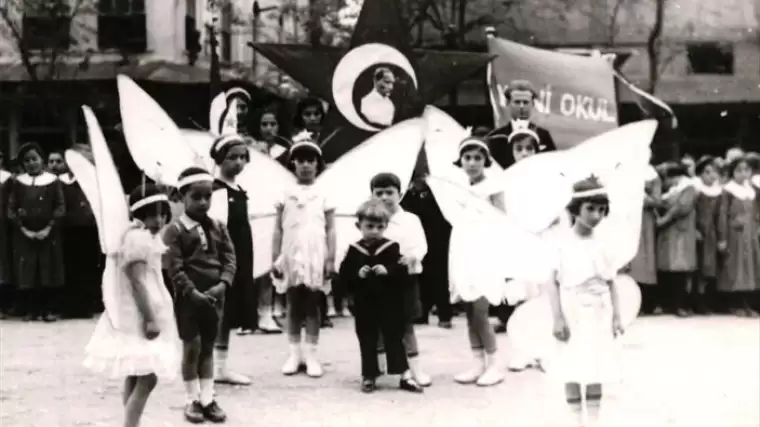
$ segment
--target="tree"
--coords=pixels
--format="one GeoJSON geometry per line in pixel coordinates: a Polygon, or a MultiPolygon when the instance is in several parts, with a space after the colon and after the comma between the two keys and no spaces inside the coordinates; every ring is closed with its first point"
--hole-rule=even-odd
{"type": "Polygon", "coordinates": [[[57,80],[62,71],[75,69],[63,66],[72,62],[72,57],[80,57],[79,68],[86,68],[91,51],[82,51],[82,46],[86,46],[97,32],[81,20],[77,18],[90,10],[94,4],[90,4],[85,0],[6,0],[5,6],[0,8],[0,35],[12,42],[14,54],[23,66],[30,80],[35,82],[57,80]]]}

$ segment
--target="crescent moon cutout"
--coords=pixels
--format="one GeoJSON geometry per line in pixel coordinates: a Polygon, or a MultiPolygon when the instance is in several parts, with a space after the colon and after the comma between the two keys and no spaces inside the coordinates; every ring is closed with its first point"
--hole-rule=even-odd
{"type": "Polygon", "coordinates": [[[382,130],[368,123],[359,115],[353,102],[353,92],[356,81],[360,74],[370,67],[377,64],[393,64],[406,72],[412,80],[415,88],[419,87],[417,77],[409,60],[398,50],[387,45],[376,43],[369,43],[360,46],[348,52],[341,60],[335,69],[332,82],[333,97],[337,108],[349,122],[358,128],[372,132],[382,130]]]}

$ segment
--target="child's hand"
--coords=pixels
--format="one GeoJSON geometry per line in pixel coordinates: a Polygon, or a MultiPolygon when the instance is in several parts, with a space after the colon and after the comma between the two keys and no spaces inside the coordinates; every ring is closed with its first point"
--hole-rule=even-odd
{"type": "Polygon", "coordinates": [[[152,340],[158,337],[160,333],[160,329],[158,325],[155,321],[144,321],[143,326],[145,335],[148,340],[152,340]]]}
{"type": "Polygon", "coordinates": [[[405,266],[409,267],[414,263],[415,259],[411,257],[407,256],[402,256],[400,259],[399,264],[405,265],[405,266]]]}
{"type": "Polygon", "coordinates": [[[614,314],[612,323],[613,331],[613,335],[614,337],[618,337],[624,334],[624,328],[620,319],[619,315],[615,315],[614,314]]]}
{"type": "Polygon", "coordinates": [[[323,271],[325,281],[331,279],[335,272],[335,268],[334,267],[335,261],[332,259],[327,259],[324,264],[323,271]]]}
{"type": "Polygon", "coordinates": [[[386,270],[385,266],[379,264],[372,267],[372,270],[375,274],[380,276],[387,275],[388,273],[387,268],[386,270]]]}
{"type": "Polygon", "coordinates": [[[725,252],[727,249],[727,242],[723,241],[719,241],[717,245],[719,251],[721,252],[725,252]]]}
{"type": "Polygon", "coordinates": [[[45,228],[37,233],[37,237],[40,241],[41,240],[47,239],[50,234],[51,230],[51,227],[49,226],[45,228]]]}
{"type": "Polygon", "coordinates": [[[372,270],[369,266],[365,265],[366,266],[361,267],[358,274],[361,279],[365,278],[369,275],[372,270]]]}
{"type": "Polygon", "coordinates": [[[205,292],[206,295],[210,298],[214,304],[223,299],[225,292],[226,288],[226,284],[224,282],[220,282],[205,292]]]}
{"type": "Polygon", "coordinates": [[[201,292],[196,289],[192,289],[194,290],[190,293],[190,300],[197,305],[212,305],[213,303],[209,297],[209,296],[201,292]]]}
{"type": "Polygon", "coordinates": [[[23,235],[29,239],[36,239],[36,233],[29,230],[23,227],[21,227],[21,231],[23,235]]]}
{"type": "Polygon", "coordinates": [[[554,320],[553,333],[554,337],[560,341],[565,342],[569,340],[570,336],[570,332],[564,317],[561,317],[554,320]]]}

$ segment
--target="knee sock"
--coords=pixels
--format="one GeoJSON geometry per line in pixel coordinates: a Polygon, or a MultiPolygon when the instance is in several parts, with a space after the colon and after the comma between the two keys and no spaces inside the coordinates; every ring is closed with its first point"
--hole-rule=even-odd
{"type": "Polygon", "coordinates": [[[200,403],[204,406],[206,406],[213,402],[214,398],[214,379],[199,379],[200,387],[200,403]]]}
{"type": "Polygon", "coordinates": [[[214,360],[215,366],[218,372],[226,372],[227,366],[228,353],[228,349],[214,348],[214,360]]]}
{"type": "Polygon", "coordinates": [[[201,388],[199,379],[196,379],[190,380],[184,382],[186,395],[186,403],[190,404],[191,403],[200,400],[201,388]]]}

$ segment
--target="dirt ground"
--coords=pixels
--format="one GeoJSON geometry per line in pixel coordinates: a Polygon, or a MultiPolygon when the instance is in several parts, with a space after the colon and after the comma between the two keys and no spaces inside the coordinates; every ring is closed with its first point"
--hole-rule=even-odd
{"type": "MultiPolygon", "coordinates": [[[[229,415],[228,426],[370,427],[379,426],[537,426],[554,424],[563,407],[556,387],[537,371],[509,374],[503,384],[489,389],[460,386],[451,377],[467,365],[469,355],[464,320],[458,317],[453,330],[443,330],[433,326],[420,326],[418,332],[424,365],[436,382],[422,395],[410,395],[395,389],[396,379],[384,378],[380,384],[385,388],[372,396],[359,393],[359,351],[350,319],[337,319],[335,329],[324,330],[321,351],[327,374],[317,381],[303,376],[287,378],[278,373],[287,347],[284,335],[233,338],[230,366],[252,377],[253,385],[246,388],[219,387],[218,400],[229,415]]],[[[624,358],[625,376],[623,383],[609,389],[611,397],[605,401],[605,426],[664,426],[757,427],[760,420],[760,321],[721,316],[680,319],[662,316],[638,319],[626,335],[624,358]]],[[[0,321],[0,427],[31,426],[120,426],[120,383],[92,375],[81,366],[83,350],[94,327],[94,319],[50,324],[0,321]]],[[[183,390],[180,379],[172,383],[160,383],[150,401],[142,425],[146,427],[165,427],[186,425],[182,418],[183,390]]],[[[499,343],[506,349],[508,340],[502,335],[499,343]]]]}

